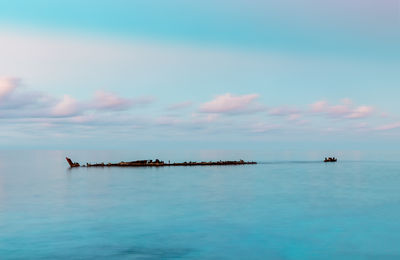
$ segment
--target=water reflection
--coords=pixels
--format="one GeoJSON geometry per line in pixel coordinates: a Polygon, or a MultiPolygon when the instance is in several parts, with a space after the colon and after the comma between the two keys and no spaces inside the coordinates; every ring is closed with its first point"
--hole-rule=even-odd
{"type": "MultiPolygon", "coordinates": [[[[267,161],[258,165],[218,167],[104,168],[88,168],[68,169],[64,157],[73,152],[53,151],[38,152],[0,153],[0,256],[5,259],[84,259],[88,258],[119,259],[266,259],[346,259],[361,258],[365,256],[400,257],[397,243],[400,239],[400,227],[397,223],[400,216],[400,208],[398,190],[400,179],[398,162],[339,161],[335,164],[325,164],[317,160],[307,160],[267,161]]],[[[77,158],[98,161],[110,158],[144,158],[121,152],[86,153],[79,151],[72,154],[77,158]]]]}

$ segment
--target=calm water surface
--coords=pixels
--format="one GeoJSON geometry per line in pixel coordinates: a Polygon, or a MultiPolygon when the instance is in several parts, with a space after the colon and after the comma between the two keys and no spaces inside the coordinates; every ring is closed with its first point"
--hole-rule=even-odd
{"type": "MultiPolygon", "coordinates": [[[[287,161],[271,161],[257,165],[214,167],[116,168],[82,168],[69,170],[64,159],[66,152],[0,152],[0,259],[400,259],[400,162],[341,161],[337,163],[326,164],[311,160],[299,162],[287,161]]],[[[76,152],[82,161],[118,161],[122,159],[144,159],[124,153],[76,152]]]]}

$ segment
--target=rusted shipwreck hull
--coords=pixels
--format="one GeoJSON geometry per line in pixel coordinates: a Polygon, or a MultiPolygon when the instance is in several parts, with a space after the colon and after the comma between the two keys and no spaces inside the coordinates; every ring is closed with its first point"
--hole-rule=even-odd
{"type": "Polygon", "coordinates": [[[172,163],[166,163],[157,159],[153,161],[154,160],[143,160],[127,162],[111,163],[98,163],[94,164],[86,163],[85,165],[81,165],[77,162],[73,162],[70,158],[66,157],[68,163],[71,168],[78,167],[153,167],[176,166],[208,166],[231,165],[237,165],[254,164],[258,163],[251,161],[249,162],[241,160],[237,161],[226,161],[194,162],[172,163]]]}

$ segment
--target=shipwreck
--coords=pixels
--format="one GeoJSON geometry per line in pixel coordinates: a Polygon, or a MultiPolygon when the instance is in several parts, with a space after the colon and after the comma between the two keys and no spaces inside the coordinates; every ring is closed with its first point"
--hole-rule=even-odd
{"type": "Polygon", "coordinates": [[[83,167],[154,167],[177,166],[214,166],[233,165],[237,165],[258,164],[253,161],[246,161],[242,160],[236,161],[220,161],[198,162],[192,162],[172,163],[168,162],[168,163],[158,159],[154,160],[141,160],[126,162],[122,161],[118,163],[96,163],[92,164],[88,163],[81,165],[77,162],[73,162],[70,158],[66,157],[66,159],[70,167],[70,168],[83,167]]]}

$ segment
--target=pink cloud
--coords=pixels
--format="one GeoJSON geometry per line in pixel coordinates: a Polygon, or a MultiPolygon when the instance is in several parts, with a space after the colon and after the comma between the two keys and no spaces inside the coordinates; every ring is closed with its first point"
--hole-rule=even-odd
{"type": "Polygon", "coordinates": [[[27,90],[21,87],[21,83],[20,79],[16,78],[0,78],[0,109],[5,113],[2,113],[2,117],[14,117],[18,118],[25,117],[39,117],[46,112],[45,110],[53,107],[57,100],[54,98],[41,92],[27,90]]]}
{"type": "Polygon", "coordinates": [[[50,113],[54,116],[64,117],[71,116],[78,114],[79,110],[79,105],[76,99],[73,98],[68,95],[64,95],[63,99],[57,104],[54,107],[50,113]]]}
{"type": "Polygon", "coordinates": [[[336,105],[330,105],[325,101],[318,101],[310,105],[310,109],[312,113],[319,114],[325,114],[331,117],[338,118],[356,119],[368,117],[373,113],[374,109],[372,106],[364,106],[366,105],[355,107],[353,106],[353,102],[349,99],[345,98],[347,99],[342,99],[340,104],[336,105]]]}
{"type": "Polygon", "coordinates": [[[145,105],[153,102],[155,98],[151,97],[147,97],[131,98],[127,98],[121,97],[113,93],[104,91],[103,90],[99,90],[95,92],[94,97],[92,101],[87,103],[87,109],[103,110],[114,111],[123,110],[127,110],[135,106],[141,105],[145,105]]]}
{"type": "Polygon", "coordinates": [[[200,108],[200,112],[209,113],[240,113],[253,112],[261,109],[255,102],[259,95],[257,94],[251,94],[239,96],[235,96],[229,93],[222,95],[218,96],[214,99],[201,105],[200,108]]]}
{"type": "Polygon", "coordinates": [[[277,116],[282,117],[291,122],[291,123],[295,123],[297,125],[304,125],[308,123],[309,121],[303,119],[304,115],[305,115],[304,112],[296,108],[286,107],[288,106],[282,106],[284,107],[279,107],[273,108],[268,111],[268,114],[272,116],[277,116]]]}
{"type": "Polygon", "coordinates": [[[374,109],[370,106],[360,106],[356,108],[355,108],[352,112],[345,117],[349,118],[364,118],[368,116],[372,113],[374,109]]]}
{"type": "Polygon", "coordinates": [[[393,123],[380,126],[375,129],[381,131],[382,131],[395,129],[400,128],[400,122],[395,122],[397,123],[393,123]]]}
{"type": "Polygon", "coordinates": [[[6,98],[11,94],[12,94],[17,87],[19,83],[19,80],[14,78],[0,78],[0,101],[6,98]]]}
{"type": "Polygon", "coordinates": [[[122,110],[127,109],[133,105],[133,101],[132,100],[120,97],[112,93],[100,90],[95,92],[93,103],[93,107],[97,109],[105,109],[105,110],[109,109],[114,110],[122,110]]]}
{"type": "Polygon", "coordinates": [[[336,105],[328,108],[327,113],[332,116],[337,117],[343,116],[347,117],[348,114],[352,113],[350,107],[346,105],[336,105]]]}
{"type": "Polygon", "coordinates": [[[325,112],[328,106],[328,103],[325,101],[318,101],[310,105],[311,107],[311,111],[316,113],[320,113],[325,112]]]}

